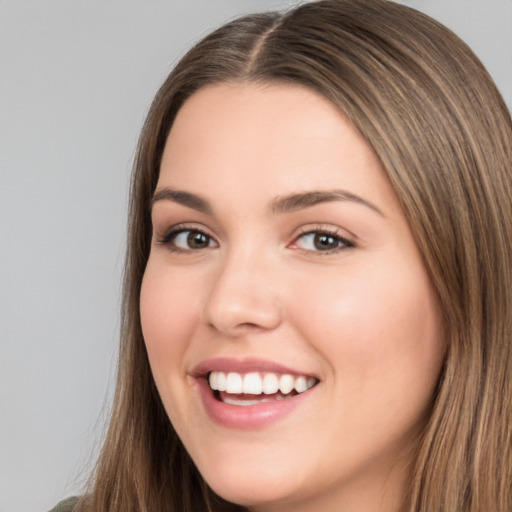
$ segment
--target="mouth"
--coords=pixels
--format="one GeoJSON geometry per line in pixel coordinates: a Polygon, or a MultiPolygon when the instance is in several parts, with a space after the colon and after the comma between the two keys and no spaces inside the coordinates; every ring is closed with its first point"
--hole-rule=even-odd
{"type": "Polygon", "coordinates": [[[281,421],[297,410],[305,411],[305,407],[315,407],[314,392],[321,380],[312,374],[284,366],[274,361],[251,357],[241,358],[224,358],[220,357],[203,361],[190,372],[195,380],[205,412],[213,422],[224,428],[243,430],[263,429],[281,421]]]}
{"type": "Polygon", "coordinates": [[[316,378],[305,375],[293,375],[288,373],[270,372],[254,372],[240,373],[236,372],[210,371],[205,377],[216,400],[231,405],[244,407],[290,399],[307,391],[312,388],[319,382],[316,378]]]}

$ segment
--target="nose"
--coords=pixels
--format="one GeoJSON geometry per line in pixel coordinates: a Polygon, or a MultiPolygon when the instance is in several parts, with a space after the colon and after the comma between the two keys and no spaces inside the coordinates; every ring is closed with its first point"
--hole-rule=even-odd
{"type": "Polygon", "coordinates": [[[281,304],[278,298],[278,282],[272,264],[255,255],[251,257],[246,254],[231,254],[222,264],[214,277],[210,292],[203,309],[203,321],[212,328],[229,337],[240,337],[251,332],[272,330],[278,327],[282,320],[282,311],[281,304]]]}

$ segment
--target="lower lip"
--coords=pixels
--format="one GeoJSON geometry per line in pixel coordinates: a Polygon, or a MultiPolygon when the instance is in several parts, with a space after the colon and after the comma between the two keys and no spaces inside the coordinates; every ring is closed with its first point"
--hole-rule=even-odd
{"type": "Polygon", "coordinates": [[[227,428],[248,430],[253,429],[260,429],[266,427],[290,414],[302,404],[311,394],[315,388],[286,399],[267,402],[246,406],[240,406],[224,403],[216,398],[208,384],[204,378],[198,378],[197,380],[203,404],[207,413],[214,422],[222,426],[227,428]]]}

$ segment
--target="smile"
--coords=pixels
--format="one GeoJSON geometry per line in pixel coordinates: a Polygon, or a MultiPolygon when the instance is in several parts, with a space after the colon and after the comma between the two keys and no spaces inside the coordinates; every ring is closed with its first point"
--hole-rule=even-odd
{"type": "Polygon", "coordinates": [[[290,368],[273,361],[250,357],[241,359],[233,358],[217,358],[203,361],[191,371],[197,386],[205,412],[218,425],[227,428],[247,430],[266,428],[277,422],[281,421],[298,409],[303,410],[315,403],[313,396],[317,395],[316,391],[321,379],[309,373],[294,368],[290,368]]]}
{"type": "Polygon", "coordinates": [[[255,372],[245,373],[213,371],[208,374],[208,383],[218,399],[225,403],[240,406],[247,406],[279,400],[283,400],[304,392],[313,387],[318,382],[315,378],[302,375],[296,376],[271,372],[255,372]]]}

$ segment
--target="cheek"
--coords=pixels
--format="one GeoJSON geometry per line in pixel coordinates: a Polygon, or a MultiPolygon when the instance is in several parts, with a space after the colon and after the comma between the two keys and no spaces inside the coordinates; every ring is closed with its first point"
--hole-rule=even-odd
{"type": "MultiPolygon", "coordinates": [[[[330,366],[336,397],[353,414],[368,418],[380,412],[380,421],[389,421],[391,425],[400,414],[404,422],[414,422],[427,408],[437,383],[444,355],[444,343],[440,325],[440,316],[436,296],[423,269],[407,272],[407,267],[398,266],[395,272],[380,268],[360,274],[355,270],[343,277],[311,283],[300,308],[307,322],[303,321],[303,329],[311,343],[330,366]]],[[[339,410],[342,415],[347,412],[339,410]]]]}
{"type": "Polygon", "coordinates": [[[177,357],[186,349],[187,341],[191,336],[197,316],[197,297],[194,293],[194,288],[169,273],[161,270],[149,260],[142,283],[140,299],[140,308],[142,329],[147,350],[155,379],[158,380],[159,374],[170,364],[174,366],[182,359],[177,357]]]}
{"type": "Polygon", "coordinates": [[[421,272],[391,272],[376,268],[373,272],[365,271],[363,276],[352,270],[350,276],[313,281],[305,292],[301,291],[305,300],[300,309],[309,312],[308,317],[309,323],[317,335],[312,334],[313,339],[323,340],[327,347],[334,350],[348,350],[377,357],[390,351],[398,355],[402,350],[409,351],[423,350],[428,351],[438,345],[440,318],[436,296],[425,273],[421,272]],[[343,340],[342,344],[335,340],[343,340]]]}

